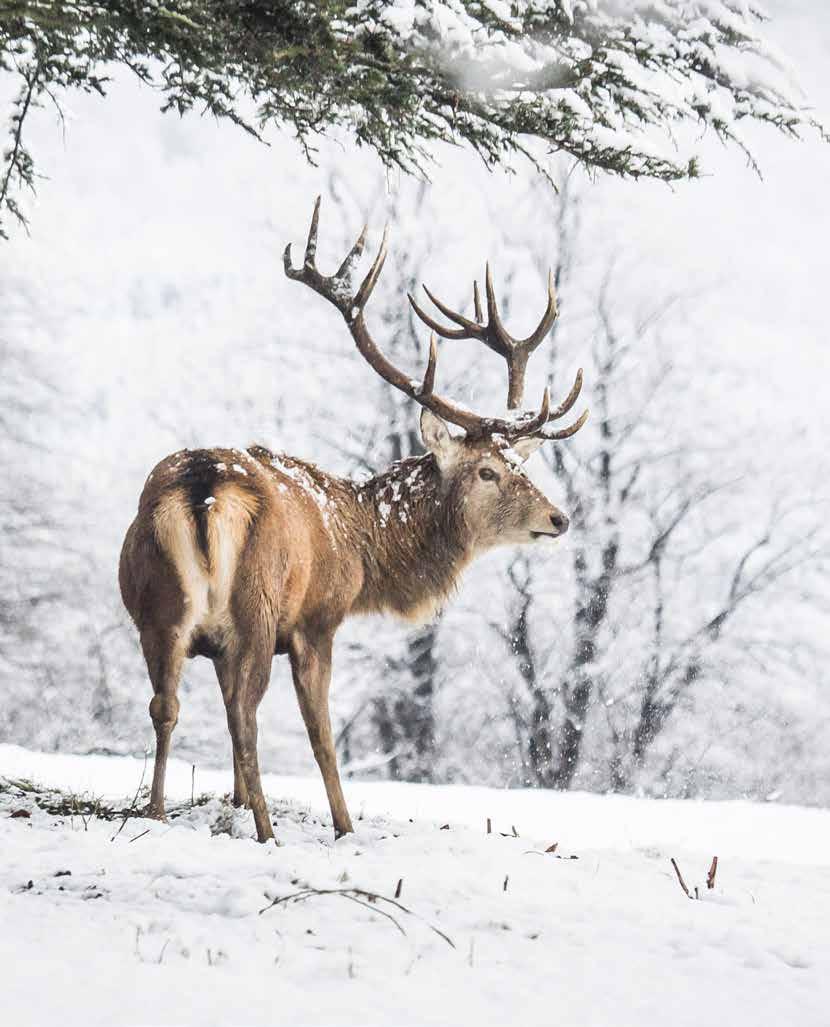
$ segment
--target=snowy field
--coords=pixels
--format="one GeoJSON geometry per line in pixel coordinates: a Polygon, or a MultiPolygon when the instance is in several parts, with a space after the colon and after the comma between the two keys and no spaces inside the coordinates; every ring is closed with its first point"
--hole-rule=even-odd
{"type": "Polygon", "coordinates": [[[359,821],[357,834],[334,844],[320,780],[266,776],[280,847],[257,845],[250,816],[227,805],[228,774],[195,770],[196,806],[191,809],[191,765],[172,761],[167,794],[181,814],[168,824],[44,810],[61,798],[18,788],[10,782],[22,779],[129,808],[142,776],[142,761],[119,757],[46,755],[0,745],[0,992],[4,1024],[433,1024],[686,1025],[826,1025],[830,1020],[830,848],[830,811],[739,802],[701,803],[545,792],[347,782],[346,794],[359,821]],[[350,891],[268,905],[307,888],[350,891]],[[671,868],[674,856],[691,891],[697,886],[701,901],[687,900],[671,868]],[[706,889],[706,875],[713,855],[720,859],[714,888],[706,889]],[[400,907],[391,904],[400,880],[400,907]]]}

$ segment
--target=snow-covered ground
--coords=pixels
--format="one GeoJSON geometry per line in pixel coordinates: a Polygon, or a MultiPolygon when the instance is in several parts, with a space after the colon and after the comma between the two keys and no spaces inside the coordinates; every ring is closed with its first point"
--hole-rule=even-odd
{"type": "MultiPolygon", "coordinates": [[[[216,798],[190,809],[191,765],[171,762],[167,796],[184,803],[182,815],[168,824],[130,819],[119,833],[119,820],[49,814],[7,780],[21,778],[130,805],[142,775],[142,762],[121,757],[45,755],[0,745],[0,988],[3,1024],[441,1024],[680,1025],[826,1025],[830,1020],[830,847],[830,811],[738,802],[698,803],[545,792],[347,782],[347,798],[359,819],[357,835],[333,842],[320,780],[269,776],[264,779],[277,824],[278,847],[256,844],[249,815],[216,798]],[[360,893],[319,895],[267,908],[273,900],[305,889],[359,889],[393,899],[399,880],[402,909],[383,901],[359,905],[360,893]],[[686,899],[670,866],[675,856],[690,888],[699,887],[700,902],[686,899]],[[715,887],[709,892],[704,880],[713,854],[720,858],[715,887]]],[[[226,793],[230,775],[196,769],[195,792],[226,793]]]]}

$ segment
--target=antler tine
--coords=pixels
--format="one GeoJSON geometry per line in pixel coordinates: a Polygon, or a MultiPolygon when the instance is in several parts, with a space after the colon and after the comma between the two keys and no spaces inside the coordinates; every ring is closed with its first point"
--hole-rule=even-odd
{"type": "Polygon", "coordinates": [[[567,413],[574,405],[581,392],[583,381],[583,372],[581,368],[578,370],[572,387],[568,394],[555,410],[551,412],[548,418],[549,421],[559,419],[567,413]]]}
{"type": "Polygon", "coordinates": [[[308,233],[302,266],[298,269],[292,266],[290,242],[285,249],[283,259],[285,273],[291,279],[303,282],[335,304],[339,309],[343,309],[336,293],[337,276],[327,277],[322,275],[316,267],[316,259],[317,240],[321,197],[317,196],[308,233]]]}
{"type": "Polygon", "coordinates": [[[555,290],[552,270],[548,271],[548,301],[546,309],[536,329],[524,340],[516,341],[515,345],[529,352],[538,347],[553,325],[558,315],[558,305],[555,290]]]}
{"type": "Polygon", "coordinates": [[[581,391],[583,380],[583,372],[580,368],[575,377],[574,384],[566,397],[554,410],[550,411],[550,390],[546,387],[539,412],[531,418],[516,425],[510,436],[514,439],[536,436],[548,440],[565,439],[576,433],[584,424],[588,416],[587,409],[574,424],[565,429],[549,432],[544,429],[549,423],[562,417],[573,407],[581,391]]]}
{"type": "Polygon", "coordinates": [[[421,397],[429,396],[433,394],[437,360],[437,342],[435,333],[433,331],[430,335],[429,354],[427,367],[424,376],[422,384],[419,391],[421,397]]]}
{"type": "Polygon", "coordinates": [[[514,350],[523,351],[528,354],[537,348],[549,331],[558,316],[558,308],[554,286],[552,271],[549,269],[547,281],[547,306],[539,323],[532,333],[523,339],[515,339],[508,333],[500,319],[493,283],[492,273],[488,262],[486,269],[486,289],[489,319],[494,331],[508,351],[514,350]]]}
{"type": "Polygon", "coordinates": [[[499,314],[493,282],[492,270],[488,261],[485,268],[485,287],[488,315],[488,329],[491,336],[490,347],[505,356],[514,348],[514,341],[504,327],[499,314]]]}
{"type": "Polygon", "coordinates": [[[455,329],[449,329],[442,325],[429,315],[422,309],[414,298],[411,293],[407,293],[408,301],[418,317],[433,331],[437,332],[443,337],[449,339],[465,339],[470,337],[469,333],[463,328],[455,329]]]}
{"type": "Polygon", "coordinates": [[[288,243],[285,248],[283,255],[283,261],[285,274],[290,278],[294,279],[298,277],[292,265],[291,250],[291,243],[288,243]]]}
{"type": "Polygon", "coordinates": [[[470,320],[458,312],[454,311],[436,297],[429,289],[426,285],[422,285],[424,291],[433,303],[444,315],[464,329],[467,337],[476,338],[482,338],[482,326],[475,321],[470,320]]]}
{"type": "Polygon", "coordinates": [[[383,267],[387,254],[389,226],[387,222],[384,229],[381,245],[377,255],[355,296],[352,306],[352,313],[356,316],[360,313],[368,300],[376,284],[383,267]]]}
{"type": "Polygon", "coordinates": [[[490,326],[479,323],[483,320],[478,285],[474,281],[474,303],[477,320],[473,321],[449,307],[435,296],[426,285],[422,286],[429,299],[444,315],[460,327],[456,329],[445,327],[425,312],[410,294],[408,294],[409,302],[420,319],[429,327],[443,337],[451,340],[474,339],[482,342],[501,356],[506,355],[501,345],[494,339],[489,330],[490,326]]]}
{"type": "Polygon", "coordinates": [[[344,259],[335,275],[336,278],[350,281],[352,273],[363,252],[368,229],[368,225],[364,224],[360,234],[357,239],[352,248],[344,259]]]}
{"type": "Polygon", "coordinates": [[[307,240],[304,261],[305,265],[309,267],[314,267],[316,254],[320,206],[321,206],[321,196],[318,195],[315,202],[307,240]]]}
{"type": "Polygon", "coordinates": [[[590,412],[586,409],[574,424],[564,429],[560,429],[554,432],[547,432],[543,431],[538,434],[546,441],[553,441],[566,439],[572,436],[581,429],[588,419],[590,412]]]}

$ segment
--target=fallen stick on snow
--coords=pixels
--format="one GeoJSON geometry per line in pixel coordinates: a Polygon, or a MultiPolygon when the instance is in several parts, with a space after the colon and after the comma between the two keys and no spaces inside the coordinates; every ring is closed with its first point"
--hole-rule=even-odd
{"type": "Polygon", "coordinates": [[[672,857],[670,861],[673,867],[679,883],[687,898],[691,899],[693,898],[684,880],[676,860],[672,857]]]}
{"type": "Polygon", "coordinates": [[[359,888],[320,889],[308,887],[291,894],[274,898],[269,905],[258,911],[260,915],[276,906],[293,902],[300,902],[316,896],[337,895],[348,899],[389,919],[402,934],[406,936],[406,932],[397,919],[388,911],[378,908],[374,904],[378,902],[384,902],[421,921],[448,944],[452,949],[456,947],[451,938],[446,934],[413,911],[394,899],[359,888]]]}
{"type": "Polygon", "coordinates": [[[718,857],[714,855],[707,877],[707,889],[712,890],[715,886],[715,880],[717,872],[718,862],[718,857]]]}

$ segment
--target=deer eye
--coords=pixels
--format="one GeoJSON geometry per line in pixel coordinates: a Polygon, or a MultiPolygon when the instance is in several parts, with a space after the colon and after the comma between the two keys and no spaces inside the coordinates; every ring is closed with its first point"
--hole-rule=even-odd
{"type": "Polygon", "coordinates": [[[481,479],[485,481],[499,481],[499,475],[489,467],[483,467],[478,472],[481,479]]]}

